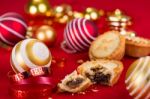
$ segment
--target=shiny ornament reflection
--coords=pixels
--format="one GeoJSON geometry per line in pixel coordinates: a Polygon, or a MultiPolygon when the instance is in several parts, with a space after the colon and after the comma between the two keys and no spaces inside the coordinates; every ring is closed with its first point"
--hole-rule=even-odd
{"type": "Polygon", "coordinates": [[[30,0],[28,4],[27,3],[26,11],[28,14],[33,15],[48,15],[46,16],[51,15],[49,14],[51,10],[50,7],[50,6],[47,0],[30,0]]]}
{"type": "Polygon", "coordinates": [[[25,39],[25,37],[27,29],[27,25],[24,18],[19,14],[18,14],[14,12],[10,12],[6,13],[0,16],[0,41],[1,41],[6,44],[9,45],[13,46],[20,41],[24,39],[25,39]]]}
{"type": "Polygon", "coordinates": [[[128,30],[128,27],[132,25],[131,18],[131,17],[125,15],[120,9],[116,9],[114,12],[110,13],[108,13],[108,19],[109,25],[111,30],[115,30],[120,32],[120,34],[121,34],[128,37],[135,37],[136,35],[136,33],[130,30],[128,30]]]}
{"type": "Polygon", "coordinates": [[[109,17],[108,18],[109,21],[118,22],[130,22],[127,24],[130,25],[129,23],[132,22],[130,20],[132,19],[128,16],[127,16],[124,14],[123,13],[120,9],[116,9],[114,12],[110,13],[109,17]]]}
{"type": "Polygon", "coordinates": [[[22,41],[21,41],[15,45],[15,46],[12,51],[11,56],[11,65],[13,69],[16,73],[21,73],[25,71],[28,71],[33,68],[42,67],[49,67],[51,63],[52,57],[50,52],[46,45],[40,41],[36,39],[27,39],[22,41]]]}
{"type": "Polygon", "coordinates": [[[94,8],[89,7],[87,8],[86,9],[84,13],[84,18],[91,20],[96,20],[101,17],[99,16],[103,16],[104,13],[103,12],[102,14],[103,10],[98,11],[98,10],[94,8]]]}
{"type": "Polygon", "coordinates": [[[27,31],[26,38],[31,38],[33,35],[33,27],[32,26],[28,26],[27,31]]]}
{"type": "Polygon", "coordinates": [[[46,45],[51,46],[55,43],[56,37],[56,33],[53,28],[47,25],[41,25],[43,26],[39,27],[33,36],[35,38],[41,41],[46,44],[46,45]]]}
{"type": "Polygon", "coordinates": [[[125,83],[126,83],[126,87],[129,92],[130,95],[134,97],[134,99],[149,99],[150,97],[150,91],[149,93],[150,87],[150,56],[146,56],[148,57],[143,57],[139,59],[132,63],[128,70],[127,71],[125,83]]]}
{"type": "Polygon", "coordinates": [[[74,53],[83,51],[87,50],[93,40],[95,40],[95,39],[98,35],[98,30],[96,26],[93,22],[94,21],[87,20],[89,19],[81,18],[77,18],[75,19],[74,19],[67,24],[64,31],[64,40],[61,44],[61,47],[65,52],[70,53],[74,53]],[[79,36],[76,36],[77,35],[79,36]]]}
{"type": "Polygon", "coordinates": [[[73,18],[83,18],[84,16],[84,14],[80,12],[76,11],[74,11],[73,14],[73,18]]]}
{"type": "Polygon", "coordinates": [[[72,7],[71,6],[66,4],[61,4],[63,5],[59,5],[55,7],[54,6],[53,12],[54,18],[55,16],[55,21],[61,23],[65,23],[72,19],[73,14],[72,9],[72,7]]]}

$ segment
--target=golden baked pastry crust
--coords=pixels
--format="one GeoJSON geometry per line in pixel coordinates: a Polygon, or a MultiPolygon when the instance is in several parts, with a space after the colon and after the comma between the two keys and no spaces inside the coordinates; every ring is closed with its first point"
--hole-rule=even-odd
{"type": "Polygon", "coordinates": [[[134,57],[139,57],[146,56],[150,54],[150,40],[148,39],[143,38],[139,37],[133,37],[131,38],[126,38],[126,50],[125,51],[126,55],[134,57]]]}
{"type": "MultiPolygon", "coordinates": [[[[93,41],[89,49],[89,56],[91,60],[102,59],[108,59],[121,60],[123,58],[125,51],[125,37],[119,34],[119,32],[115,31],[109,31],[99,36],[94,40],[96,41],[93,41]],[[98,56],[96,53],[94,56],[94,54],[96,51],[95,44],[99,43],[100,39],[105,39],[103,38],[107,36],[105,35],[114,35],[114,34],[119,38],[119,42],[116,48],[112,51],[110,55],[104,57],[98,56]]],[[[109,42],[104,42],[107,47],[108,45],[109,47],[109,42]]],[[[110,46],[114,46],[112,45],[110,45],[110,46]]],[[[115,40],[117,39],[112,39],[115,40]]],[[[108,39],[107,37],[106,39],[108,39]]],[[[98,48],[97,50],[99,50],[98,48]]],[[[110,48],[109,50],[111,50],[110,48]]],[[[102,51],[101,53],[103,53],[102,51]]]]}
{"type": "Polygon", "coordinates": [[[83,91],[89,87],[92,83],[91,82],[88,78],[86,78],[83,76],[77,73],[77,71],[75,71],[65,77],[61,82],[61,83],[58,84],[58,91],[61,92],[68,92],[75,93],[83,91]],[[84,80],[82,81],[77,80],[79,81],[77,82],[76,83],[77,79],[84,80]],[[78,83],[80,84],[76,86],[77,83],[78,83]],[[70,85],[73,84],[75,85],[70,85]]]}
{"type": "Polygon", "coordinates": [[[65,77],[57,86],[58,86],[58,91],[61,92],[66,92],[77,93],[83,91],[93,84],[101,84],[105,85],[112,86],[117,83],[118,80],[123,70],[123,66],[122,62],[116,60],[100,59],[98,60],[89,61],[85,62],[79,66],[78,66],[77,70],[73,71],[73,72],[66,76],[65,77]]]}
{"type": "Polygon", "coordinates": [[[80,65],[77,69],[78,72],[82,75],[86,77],[88,76],[86,75],[87,73],[91,74],[91,69],[93,68],[97,68],[97,66],[100,68],[104,68],[102,71],[105,75],[110,74],[111,76],[109,77],[111,77],[108,83],[107,84],[103,84],[105,85],[114,86],[112,85],[116,84],[123,70],[123,66],[122,62],[115,60],[110,60],[102,59],[98,59],[100,60],[92,61],[88,61],[80,65]]]}

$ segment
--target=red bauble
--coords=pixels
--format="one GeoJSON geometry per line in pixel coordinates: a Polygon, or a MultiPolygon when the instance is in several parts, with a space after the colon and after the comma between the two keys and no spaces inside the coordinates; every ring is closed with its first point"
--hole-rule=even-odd
{"type": "Polygon", "coordinates": [[[99,33],[98,34],[98,30],[96,26],[92,21],[82,18],[79,18],[75,19],[68,23],[65,29],[64,34],[64,42],[62,44],[62,48],[67,52],[71,53],[78,52],[82,51],[87,50],[91,43],[99,33]],[[64,46],[65,44],[66,46],[66,47],[64,46]],[[67,46],[68,48],[68,49],[66,48],[67,46]]]}
{"type": "Polygon", "coordinates": [[[0,40],[5,43],[9,45],[14,45],[21,40],[25,39],[26,32],[27,28],[27,24],[26,24],[24,19],[19,14],[15,13],[11,12],[13,13],[7,13],[1,16],[0,17],[0,40]]]}

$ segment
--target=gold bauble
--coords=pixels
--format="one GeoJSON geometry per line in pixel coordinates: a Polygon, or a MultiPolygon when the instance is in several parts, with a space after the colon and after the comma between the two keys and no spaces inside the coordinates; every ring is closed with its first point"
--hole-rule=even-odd
{"type": "Polygon", "coordinates": [[[150,99],[150,56],[146,56],[148,57],[143,57],[139,59],[132,63],[127,72],[126,77],[125,84],[126,82],[126,87],[129,92],[130,95],[134,97],[134,99],[150,99]]]}
{"type": "Polygon", "coordinates": [[[65,14],[72,15],[72,7],[71,6],[66,4],[61,4],[63,5],[59,5],[55,7],[54,6],[54,11],[53,9],[55,17],[59,18],[60,17],[61,17],[65,14]]]}
{"type": "Polygon", "coordinates": [[[83,18],[84,16],[84,14],[80,12],[76,11],[74,11],[73,14],[73,18],[83,18]]]}
{"type": "Polygon", "coordinates": [[[63,24],[69,22],[70,18],[68,15],[65,15],[60,18],[56,19],[56,21],[63,24]]]}
{"type": "Polygon", "coordinates": [[[33,37],[41,41],[47,45],[49,46],[53,45],[56,39],[56,33],[53,28],[47,25],[43,25],[37,29],[33,37]]]}
{"type": "Polygon", "coordinates": [[[13,69],[16,73],[21,73],[25,71],[28,71],[33,68],[42,67],[49,67],[51,63],[52,57],[50,52],[48,48],[45,44],[40,41],[36,39],[27,39],[22,41],[21,41],[15,45],[15,46],[12,51],[10,61],[11,59],[11,65],[13,69]]]}
{"type": "Polygon", "coordinates": [[[86,9],[84,13],[84,18],[91,20],[96,20],[101,16],[98,10],[94,8],[89,7],[87,8],[86,9]]]}
{"type": "Polygon", "coordinates": [[[33,36],[33,32],[34,30],[32,26],[28,26],[26,36],[26,38],[31,38],[33,36]]]}
{"type": "Polygon", "coordinates": [[[66,4],[61,4],[63,5],[59,5],[55,7],[54,6],[53,12],[54,18],[55,16],[55,21],[61,23],[66,23],[67,22],[71,19],[73,15],[72,8],[71,6],[66,4]]]}
{"type": "Polygon", "coordinates": [[[48,0],[30,0],[27,5],[26,10],[27,13],[31,15],[43,15],[50,16],[51,15],[51,11],[50,6],[48,2],[48,0]]]}

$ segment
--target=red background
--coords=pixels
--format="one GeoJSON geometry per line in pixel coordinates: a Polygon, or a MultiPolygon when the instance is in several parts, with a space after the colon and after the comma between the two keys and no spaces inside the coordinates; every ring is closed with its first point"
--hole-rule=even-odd
{"type": "MultiPolygon", "coordinates": [[[[149,30],[150,26],[149,24],[150,22],[150,1],[148,0],[49,0],[51,5],[53,6],[64,3],[70,4],[73,8],[75,10],[82,11],[87,7],[94,7],[98,9],[103,9],[106,11],[111,11],[117,8],[119,8],[126,12],[127,14],[133,18],[134,23],[132,28],[135,32],[136,30],[137,35],[142,36],[148,38],[150,38],[149,30]]],[[[105,99],[133,99],[128,95],[128,91],[125,88],[124,80],[125,78],[125,74],[129,65],[133,62],[134,58],[128,57],[126,56],[123,60],[124,66],[124,70],[118,83],[113,87],[99,86],[97,85],[98,92],[94,93],[87,93],[84,95],[75,95],[73,96],[69,94],[52,94],[52,98],[55,99],[74,99],[74,98],[78,99],[82,98],[91,99],[100,99],[98,98],[105,99]]],[[[66,58],[66,63],[64,67],[54,66],[52,66],[53,75],[52,76],[56,79],[60,80],[59,79],[64,77],[67,74],[73,71],[77,66],[76,61],[79,59],[88,59],[88,57],[87,52],[74,54],[68,54],[61,50],[60,47],[60,43],[63,39],[62,36],[65,25],[55,24],[53,26],[57,32],[57,40],[55,45],[49,49],[51,50],[53,56],[57,58],[66,58]]],[[[8,71],[10,71],[11,67],[9,61],[11,50],[11,49],[0,48],[0,98],[5,99],[10,98],[9,94],[8,93],[8,88],[9,82],[7,76],[8,71]]],[[[28,0],[0,0],[0,15],[1,15],[7,12],[17,12],[24,16],[26,18],[25,16],[24,7],[28,0]]]]}

